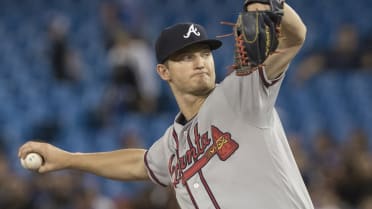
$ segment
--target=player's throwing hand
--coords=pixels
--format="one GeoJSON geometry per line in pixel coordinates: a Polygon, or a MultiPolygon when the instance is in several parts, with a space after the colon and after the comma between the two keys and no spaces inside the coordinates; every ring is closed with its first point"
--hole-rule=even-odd
{"type": "Polygon", "coordinates": [[[42,156],[43,161],[41,165],[36,171],[42,173],[50,171],[58,170],[63,169],[68,167],[69,160],[68,160],[71,153],[64,151],[52,145],[45,143],[33,141],[31,141],[26,143],[19,148],[18,155],[19,158],[24,160],[29,153],[37,153],[42,156]]]}

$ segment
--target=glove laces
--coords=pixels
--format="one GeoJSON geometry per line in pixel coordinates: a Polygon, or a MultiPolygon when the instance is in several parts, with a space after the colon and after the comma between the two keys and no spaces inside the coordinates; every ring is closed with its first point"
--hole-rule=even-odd
{"type": "MultiPolygon", "coordinates": [[[[250,66],[249,58],[244,44],[244,39],[243,34],[240,34],[235,36],[235,57],[234,55],[235,64],[233,64],[227,67],[228,71],[228,75],[234,71],[236,71],[237,75],[247,75],[253,72],[256,68],[250,66]]],[[[235,29],[237,25],[236,23],[221,21],[220,23],[224,25],[228,25],[233,27],[235,29]]],[[[218,38],[223,38],[228,37],[234,35],[234,32],[232,33],[216,36],[218,38]]]]}

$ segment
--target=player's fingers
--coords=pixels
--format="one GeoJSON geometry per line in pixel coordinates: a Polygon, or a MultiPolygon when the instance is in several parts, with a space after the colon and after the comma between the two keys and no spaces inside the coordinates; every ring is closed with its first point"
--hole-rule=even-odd
{"type": "Polygon", "coordinates": [[[38,173],[45,173],[47,170],[47,165],[46,164],[42,165],[38,170],[38,173]]]}
{"type": "Polygon", "coordinates": [[[18,155],[18,157],[24,159],[27,154],[27,153],[31,152],[32,148],[32,142],[28,142],[24,144],[19,148],[18,155]]]}
{"type": "Polygon", "coordinates": [[[270,5],[259,3],[252,3],[248,5],[247,8],[248,11],[267,11],[271,9],[270,6],[270,5]]]}
{"type": "Polygon", "coordinates": [[[27,150],[31,149],[29,147],[30,142],[28,142],[19,147],[18,153],[18,157],[24,159],[26,154],[27,154],[27,150]]]}
{"type": "Polygon", "coordinates": [[[42,165],[40,167],[37,171],[40,173],[45,173],[55,170],[57,170],[56,164],[44,161],[43,161],[42,165]]]}
{"type": "Polygon", "coordinates": [[[39,173],[45,173],[53,169],[51,167],[49,164],[45,164],[47,165],[42,165],[38,170],[39,173]]]}
{"type": "Polygon", "coordinates": [[[30,142],[27,142],[20,147],[18,153],[18,157],[24,159],[28,153],[35,152],[40,153],[40,149],[41,143],[33,141],[28,141],[30,142]]]}

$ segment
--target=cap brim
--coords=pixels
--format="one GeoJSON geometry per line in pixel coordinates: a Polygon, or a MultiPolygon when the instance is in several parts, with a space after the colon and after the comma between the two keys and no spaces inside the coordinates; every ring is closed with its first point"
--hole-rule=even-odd
{"type": "Polygon", "coordinates": [[[222,42],[219,40],[213,39],[209,39],[204,41],[198,42],[200,43],[207,43],[205,44],[209,45],[210,49],[213,50],[217,49],[222,46],[222,42]]]}
{"type": "Polygon", "coordinates": [[[197,40],[193,42],[190,42],[172,51],[167,57],[162,60],[162,64],[163,63],[171,56],[177,52],[183,49],[192,45],[199,44],[207,44],[210,48],[211,50],[215,50],[221,47],[222,46],[222,42],[220,40],[214,39],[207,39],[205,40],[197,40]]]}

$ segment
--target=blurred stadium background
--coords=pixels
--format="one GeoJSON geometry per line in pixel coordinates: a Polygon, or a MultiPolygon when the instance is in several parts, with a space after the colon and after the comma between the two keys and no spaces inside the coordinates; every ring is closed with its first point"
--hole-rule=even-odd
{"type": "MultiPolygon", "coordinates": [[[[86,0],[0,0],[0,191],[0,208],[45,209],[64,208],[69,209],[176,208],[172,194],[148,183],[121,183],[75,172],[59,172],[39,176],[20,168],[17,156],[18,146],[30,139],[41,139],[73,152],[87,152],[106,151],[126,147],[149,147],[171,123],[178,110],[167,86],[156,77],[153,45],[158,32],[165,27],[178,22],[192,21],[205,25],[211,37],[231,32],[231,28],[219,24],[220,20],[234,22],[243,1],[213,0],[120,0],[116,1],[86,0]]],[[[307,39],[303,48],[291,65],[276,103],[301,170],[317,208],[372,209],[372,161],[371,154],[372,128],[372,80],[371,51],[372,47],[371,0],[350,1],[342,0],[288,0],[287,2],[299,12],[308,29],[307,39]],[[315,73],[306,73],[306,61],[315,54],[323,56],[323,62],[330,57],[325,53],[342,47],[339,41],[340,29],[345,27],[357,37],[352,44],[356,49],[347,58],[356,56],[354,62],[343,64],[343,57],[333,56],[337,65],[320,65],[315,73]]],[[[219,82],[225,76],[227,67],[232,63],[233,38],[223,38],[224,46],[215,53],[217,75],[219,82]]],[[[310,62],[310,66],[319,64],[310,62]]]]}

